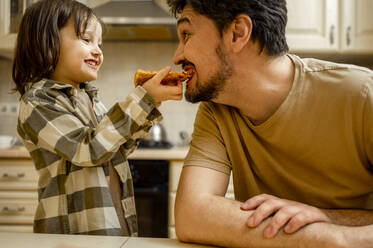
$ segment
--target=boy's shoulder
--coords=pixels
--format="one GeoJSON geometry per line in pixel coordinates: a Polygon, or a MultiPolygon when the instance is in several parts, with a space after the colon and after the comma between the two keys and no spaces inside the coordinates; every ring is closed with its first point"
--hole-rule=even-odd
{"type": "Polygon", "coordinates": [[[40,102],[51,103],[55,103],[57,99],[61,97],[65,98],[69,98],[71,94],[71,92],[73,88],[71,85],[61,83],[56,81],[45,79],[43,79],[33,84],[30,89],[26,91],[24,95],[22,97],[22,101],[26,102],[24,103],[35,101],[40,102]]]}

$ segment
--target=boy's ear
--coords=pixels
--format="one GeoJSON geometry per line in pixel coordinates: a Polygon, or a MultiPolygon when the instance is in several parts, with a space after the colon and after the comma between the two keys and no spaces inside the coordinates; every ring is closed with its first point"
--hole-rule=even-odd
{"type": "Polygon", "coordinates": [[[246,15],[242,14],[239,14],[232,23],[230,27],[231,31],[231,47],[233,51],[234,52],[238,52],[242,50],[248,43],[251,37],[252,29],[252,22],[250,17],[246,15]]]}

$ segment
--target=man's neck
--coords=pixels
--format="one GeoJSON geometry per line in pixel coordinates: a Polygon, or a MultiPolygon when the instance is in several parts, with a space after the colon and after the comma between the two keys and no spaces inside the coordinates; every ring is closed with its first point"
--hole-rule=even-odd
{"type": "Polygon", "coordinates": [[[253,60],[246,60],[248,63],[237,63],[234,72],[226,87],[216,100],[216,102],[232,106],[237,108],[253,122],[253,124],[258,125],[264,122],[272,116],[281,105],[287,97],[293,84],[295,69],[294,65],[289,57],[285,55],[277,58],[270,59],[260,56],[253,60]]]}

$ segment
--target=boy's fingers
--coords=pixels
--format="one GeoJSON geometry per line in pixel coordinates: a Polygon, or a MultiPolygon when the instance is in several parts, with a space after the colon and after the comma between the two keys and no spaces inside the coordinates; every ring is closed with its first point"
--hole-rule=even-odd
{"type": "Polygon", "coordinates": [[[163,90],[165,95],[168,96],[182,95],[183,93],[183,88],[174,86],[166,86],[161,90],[163,90]]]}
{"type": "Polygon", "coordinates": [[[183,88],[181,83],[178,83],[180,84],[174,86],[168,85],[163,85],[163,90],[169,94],[179,94],[181,93],[182,95],[183,88]]]}
{"type": "Polygon", "coordinates": [[[171,68],[172,67],[168,66],[164,68],[157,73],[152,79],[154,81],[158,83],[160,83],[161,82],[163,78],[165,78],[168,73],[170,72],[171,68]]]}
{"type": "Polygon", "coordinates": [[[172,95],[170,98],[170,100],[181,100],[182,98],[182,94],[178,94],[176,95],[172,95]]]}

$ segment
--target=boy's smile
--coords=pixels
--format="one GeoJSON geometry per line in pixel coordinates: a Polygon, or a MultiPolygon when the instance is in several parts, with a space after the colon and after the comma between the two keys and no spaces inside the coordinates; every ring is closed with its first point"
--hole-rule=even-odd
{"type": "Polygon", "coordinates": [[[74,87],[78,87],[80,83],[96,80],[98,71],[103,61],[103,54],[101,49],[102,41],[102,27],[95,17],[92,17],[88,22],[85,32],[79,38],[76,34],[74,20],[71,18],[65,27],[61,28],[60,33],[60,56],[55,70],[51,79],[73,85],[74,87]]]}

